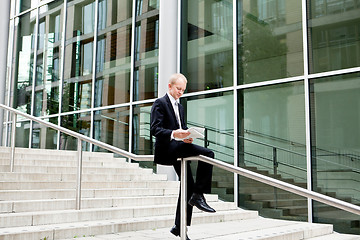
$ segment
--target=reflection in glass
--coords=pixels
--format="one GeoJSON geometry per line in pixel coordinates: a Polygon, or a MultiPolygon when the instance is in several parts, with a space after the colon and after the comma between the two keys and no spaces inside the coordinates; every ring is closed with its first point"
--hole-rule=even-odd
{"type": "Polygon", "coordinates": [[[35,7],[38,5],[38,0],[16,0],[16,4],[17,12],[22,12],[35,7]]]}
{"type": "Polygon", "coordinates": [[[87,109],[91,107],[92,85],[93,53],[94,35],[93,37],[95,18],[95,1],[91,0],[89,1],[75,2],[70,2],[68,6],[67,21],[67,37],[65,53],[64,80],[62,110],[63,112],[87,109]]]}
{"type": "Polygon", "coordinates": [[[65,112],[88,109],[91,107],[91,93],[92,89],[91,85],[91,79],[84,79],[86,80],[79,79],[71,80],[73,79],[66,81],[65,80],[63,91],[62,111],[65,112]]]}
{"type": "Polygon", "coordinates": [[[77,2],[76,0],[76,4],[73,2],[68,3],[67,22],[66,39],[69,39],[83,35],[88,35],[94,32],[95,16],[95,0],[84,0],[86,1],[77,2]]]}
{"type": "Polygon", "coordinates": [[[183,51],[183,58],[184,63],[182,67],[182,71],[188,78],[187,91],[191,92],[233,86],[233,33],[233,1],[228,0],[220,1],[210,1],[210,2],[198,0],[187,2],[187,18],[184,23],[184,26],[187,26],[187,34],[183,32],[183,37],[188,36],[183,41],[186,45],[183,51]]]}
{"type": "MultiPolygon", "coordinates": [[[[311,94],[311,131],[312,157],[313,189],[319,192],[337,194],[333,197],[355,204],[360,204],[360,198],[359,183],[360,181],[360,151],[359,147],[360,137],[360,128],[359,124],[360,120],[359,112],[360,102],[359,96],[360,86],[360,73],[311,80],[310,84],[311,94]]],[[[359,228],[355,228],[353,223],[360,220],[360,217],[351,215],[339,209],[334,209],[324,208],[322,204],[316,204],[314,210],[315,212],[314,217],[320,222],[333,223],[335,231],[360,234],[359,228]],[[339,216],[342,216],[342,223],[338,222],[339,216]]]]}
{"type": "MultiPolygon", "coordinates": [[[[94,138],[99,141],[107,143],[111,145],[127,151],[129,150],[129,107],[124,107],[122,108],[108,109],[95,112],[94,117],[94,138]]],[[[94,145],[94,151],[104,151],[104,150],[94,145]]]]}
{"type": "MultiPolygon", "coordinates": [[[[291,178],[292,184],[305,188],[307,184],[307,169],[305,137],[305,112],[304,87],[302,82],[289,83],[243,90],[239,90],[238,95],[238,133],[239,165],[272,177],[275,176],[281,180],[286,181],[291,178]]],[[[251,192],[246,192],[246,181],[240,182],[240,203],[245,207],[255,206],[268,201],[274,203],[261,209],[260,214],[271,217],[274,213],[282,211],[276,218],[289,217],[299,220],[306,220],[307,210],[307,201],[300,201],[296,203],[292,201],[284,202],[286,198],[302,199],[291,193],[286,194],[278,189],[268,186],[264,190],[264,199],[260,200],[254,200],[250,202],[245,199],[250,196],[251,192]],[[295,212],[289,210],[295,205],[302,211],[295,212]],[[278,206],[281,201],[282,207],[278,206]]],[[[257,184],[253,191],[261,191],[261,185],[257,184]]]]}
{"type": "Polygon", "coordinates": [[[149,99],[157,97],[158,69],[159,28],[159,19],[158,10],[153,10],[153,8],[149,6],[144,7],[142,1],[138,1],[137,4],[138,13],[146,13],[150,17],[145,18],[138,15],[136,19],[135,38],[135,54],[134,85],[134,101],[149,99]]]}
{"type": "MultiPolygon", "coordinates": [[[[232,164],[234,163],[234,158],[233,154],[234,148],[234,108],[233,104],[234,102],[232,92],[223,93],[195,96],[193,97],[181,98],[181,103],[184,107],[188,127],[192,127],[192,126],[205,128],[205,138],[193,140],[195,144],[209,148],[214,151],[216,159],[232,164]]],[[[214,167],[213,173],[213,182],[212,193],[217,193],[221,199],[233,201],[234,197],[234,174],[214,167]]],[[[191,164],[194,169],[193,173],[196,173],[196,163],[194,162],[191,164]]]]}
{"type": "Polygon", "coordinates": [[[15,19],[15,35],[13,60],[14,64],[12,76],[13,76],[14,89],[14,93],[12,97],[13,107],[18,110],[30,114],[31,112],[31,98],[32,92],[33,70],[34,46],[35,41],[35,37],[34,33],[35,31],[36,15],[34,11],[26,14],[20,17],[15,19]]]}
{"type": "Polygon", "coordinates": [[[130,73],[131,57],[130,59],[131,51],[131,25],[126,26],[112,31],[99,36],[97,49],[96,68],[97,75],[95,90],[95,107],[124,103],[130,101],[130,73]]]}
{"type": "Polygon", "coordinates": [[[40,17],[38,41],[36,76],[36,86],[34,116],[40,116],[59,113],[59,85],[61,50],[61,43],[63,14],[63,4],[59,0],[40,7],[40,17]]]}
{"type": "Polygon", "coordinates": [[[102,30],[118,23],[128,20],[126,24],[130,24],[132,15],[132,0],[99,0],[99,17],[98,30],[102,30]]]}
{"type": "MultiPolygon", "coordinates": [[[[87,112],[83,113],[79,113],[67,115],[61,117],[61,127],[64,127],[68,129],[84,135],[89,137],[90,135],[91,116],[90,112],[87,112]]],[[[61,133],[60,138],[60,150],[77,150],[77,139],[71,136],[61,133]]],[[[82,143],[83,150],[89,150],[89,144],[87,143],[82,143]]]]}
{"type": "Polygon", "coordinates": [[[310,59],[310,72],[313,73],[335,70],[346,68],[356,67],[360,65],[360,8],[360,4],[358,0],[349,0],[345,1],[341,0],[325,0],[323,1],[309,1],[311,12],[310,18],[308,21],[308,25],[310,29],[309,33],[310,53],[309,55],[310,59]]]}
{"type": "MultiPolygon", "coordinates": [[[[32,140],[32,148],[49,149],[56,149],[57,147],[57,130],[52,129],[45,126],[41,124],[35,122],[33,123],[32,140]]],[[[46,121],[57,125],[58,119],[57,117],[53,118],[47,119],[42,119],[46,121]]]]}
{"type": "Polygon", "coordinates": [[[294,76],[303,75],[303,50],[301,20],[302,12],[301,1],[293,0],[271,0],[267,1],[263,0],[258,1],[246,0],[238,0],[238,54],[238,84],[244,84],[294,76]]]}

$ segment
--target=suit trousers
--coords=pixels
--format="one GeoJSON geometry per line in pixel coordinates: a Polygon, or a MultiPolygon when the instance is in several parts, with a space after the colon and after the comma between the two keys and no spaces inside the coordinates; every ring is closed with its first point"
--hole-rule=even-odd
{"type": "MultiPolygon", "coordinates": [[[[191,197],[192,193],[201,193],[199,194],[207,193],[211,193],[211,185],[212,173],[213,165],[200,161],[199,160],[196,172],[196,181],[194,181],[192,173],[190,166],[190,161],[187,161],[187,168],[188,169],[187,176],[187,203],[191,197]]],[[[203,155],[214,159],[214,154],[211,150],[194,144],[190,144],[182,142],[179,142],[174,154],[179,158],[184,158],[192,156],[203,155]]],[[[175,221],[175,225],[180,226],[180,219],[181,193],[179,193],[177,205],[175,221]]],[[[187,204],[187,225],[190,226],[191,222],[193,206],[187,204]]],[[[177,161],[173,166],[179,178],[181,178],[181,162],[177,161]]]]}

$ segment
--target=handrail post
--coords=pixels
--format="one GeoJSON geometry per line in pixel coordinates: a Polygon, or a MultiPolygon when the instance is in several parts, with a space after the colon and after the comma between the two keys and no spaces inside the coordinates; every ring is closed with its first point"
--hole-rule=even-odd
{"type": "Polygon", "coordinates": [[[207,148],[208,146],[208,132],[207,128],[205,128],[204,135],[204,147],[207,148]]]}
{"type": "Polygon", "coordinates": [[[277,157],[277,151],[276,147],[273,147],[273,165],[274,175],[278,174],[277,173],[278,164],[277,157]]]}
{"type": "Polygon", "coordinates": [[[181,177],[180,181],[181,189],[180,195],[181,195],[181,208],[180,228],[180,236],[181,240],[186,240],[187,232],[187,226],[186,228],[187,222],[187,162],[183,157],[181,160],[181,177]]]}
{"type": "Polygon", "coordinates": [[[78,161],[77,172],[77,176],[76,195],[76,210],[80,210],[81,206],[81,188],[82,170],[82,141],[79,137],[77,140],[77,155],[78,161]]]}
{"type": "Polygon", "coordinates": [[[16,137],[16,124],[17,114],[15,113],[13,113],[12,127],[11,136],[11,148],[10,165],[10,172],[13,172],[14,170],[15,151],[16,137]]]}
{"type": "MultiPolygon", "coordinates": [[[[276,178],[278,165],[277,156],[277,148],[275,147],[273,147],[273,164],[274,178],[276,178]]],[[[274,192],[275,204],[275,208],[279,207],[277,206],[278,202],[277,192],[277,189],[278,188],[274,187],[274,192]]]]}

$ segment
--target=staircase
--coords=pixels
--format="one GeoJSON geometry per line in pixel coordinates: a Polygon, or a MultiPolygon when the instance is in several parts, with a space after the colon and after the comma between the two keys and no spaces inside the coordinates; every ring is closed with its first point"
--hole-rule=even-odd
{"type": "MultiPolygon", "coordinates": [[[[115,158],[111,153],[83,153],[82,199],[81,210],[75,210],[75,200],[77,153],[73,151],[63,151],[16,148],[14,172],[9,173],[10,149],[5,147],[0,147],[0,240],[17,239],[31,240],[68,239],[76,237],[102,235],[124,232],[166,228],[169,229],[173,224],[179,186],[179,182],[168,181],[165,175],[154,174],[152,169],[140,169],[137,163],[129,163],[120,158],[115,158]]],[[[242,230],[247,234],[253,234],[254,239],[306,239],[336,239],[360,239],[356,236],[334,234],[331,225],[312,224],[259,218],[258,212],[239,209],[233,203],[220,201],[216,195],[206,195],[209,204],[217,210],[216,214],[203,213],[194,208],[193,222],[194,226],[201,224],[213,224],[238,223],[242,225],[246,224],[247,228],[242,230]],[[259,221],[266,221],[267,232],[272,230],[274,234],[263,234],[264,238],[256,238],[263,230],[259,221]],[[280,231],[284,225],[292,229],[291,234],[287,231],[280,231]],[[301,223],[305,227],[298,227],[301,223]]],[[[168,230],[162,239],[172,239],[168,230]]],[[[234,229],[222,229],[226,232],[231,233],[234,229]]]]}

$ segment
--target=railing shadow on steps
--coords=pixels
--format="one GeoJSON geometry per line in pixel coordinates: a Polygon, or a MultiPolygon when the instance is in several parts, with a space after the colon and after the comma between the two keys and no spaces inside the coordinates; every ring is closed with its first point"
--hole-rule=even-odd
{"type": "MultiPolygon", "coordinates": [[[[186,199],[187,199],[186,190],[187,161],[202,161],[208,163],[225,170],[263,183],[313,200],[359,215],[360,215],[360,207],[356,205],[309,190],[285,182],[242,168],[214,159],[201,155],[197,156],[179,159],[181,162],[181,182],[180,186],[181,190],[181,229],[180,234],[182,240],[186,240],[186,206],[187,208],[186,199]]],[[[12,120],[11,141],[10,170],[12,173],[14,169],[16,122],[17,114],[30,120],[34,121],[61,132],[77,138],[78,144],[77,150],[78,154],[76,194],[76,209],[80,211],[81,195],[82,163],[82,141],[93,144],[110,151],[136,161],[153,161],[153,155],[137,155],[118,148],[103,142],[91,138],[57,125],[45,121],[41,119],[22,112],[2,104],[0,104],[0,108],[8,111],[13,114],[12,120]]]]}

